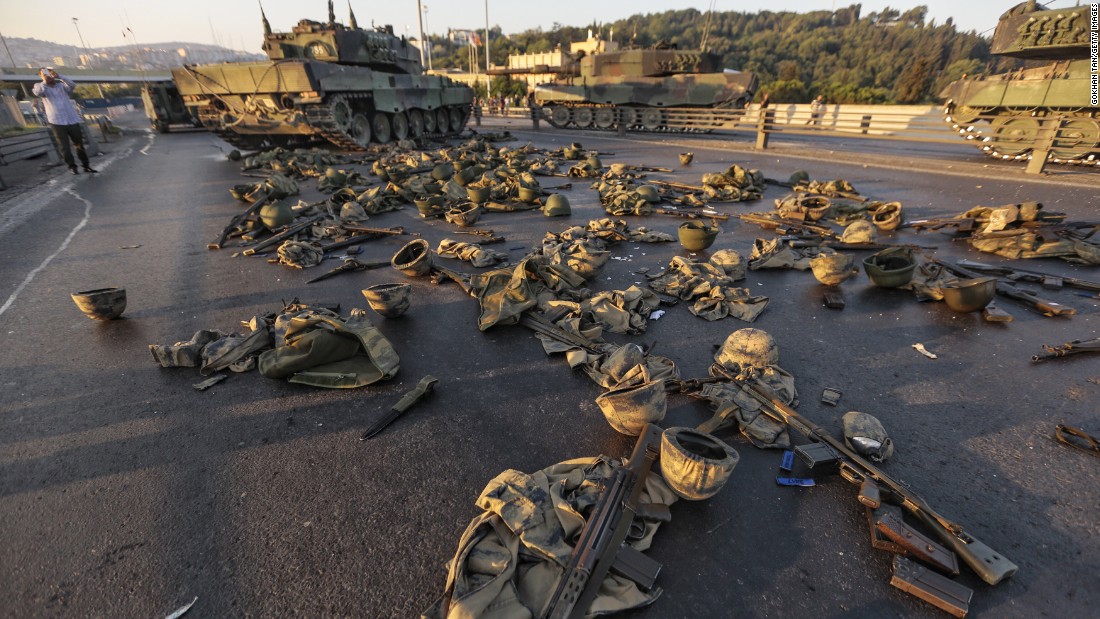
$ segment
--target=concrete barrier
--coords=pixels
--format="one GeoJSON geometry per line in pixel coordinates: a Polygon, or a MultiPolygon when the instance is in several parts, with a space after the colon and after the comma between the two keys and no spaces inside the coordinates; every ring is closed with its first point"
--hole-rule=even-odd
{"type": "Polygon", "coordinates": [[[48,130],[43,128],[18,135],[4,138],[0,138],[0,162],[13,162],[40,156],[55,150],[48,130]]]}

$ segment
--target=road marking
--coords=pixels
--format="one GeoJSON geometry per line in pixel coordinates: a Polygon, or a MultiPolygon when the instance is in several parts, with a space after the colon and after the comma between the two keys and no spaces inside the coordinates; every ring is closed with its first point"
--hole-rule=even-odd
{"type": "Polygon", "coordinates": [[[52,254],[45,259],[38,267],[31,271],[23,281],[0,308],[0,317],[14,304],[17,297],[39,272],[46,268],[51,261],[58,255],[66,249],[75,236],[89,221],[92,207],[92,203],[78,194],[71,187],[67,186],[62,189],[84,203],[85,207],[84,215],[82,219],[70,232],[59,248],[52,254]]]}
{"type": "Polygon", "coordinates": [[[156,134],[150,131],[147,136],[148,140],[148,144],[139,151],[143,155],[148,155],[148,150],[153,144],[155,140],[156,134]]]}

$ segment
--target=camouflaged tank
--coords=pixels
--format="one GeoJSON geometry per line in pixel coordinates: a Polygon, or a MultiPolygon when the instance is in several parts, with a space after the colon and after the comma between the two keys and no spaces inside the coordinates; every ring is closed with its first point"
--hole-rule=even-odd
{"type": "Polygon", "coordinates": [[[173,78],[187,106],[193,109],[203,125],[236,147],[247,148],[325,140],[345,149],[360,150],[372,142],[385,143],[410,137],[456,135],[464,128],[470,113],[473,90],[444,76],[425,75],[418,50],[406,38],[393,35],[392,25],[369,30],[360,29],[352,12],[348,28],[336,22],[330,0],[328,23],[303,20],[289,32],[273,32],[263,15],[264,49],[271,61],[182,66],[173,70],[173,78]]]}
{"type": "Polygon", "coordinates": [[[1000,17],[991,46],[993,54],[1029,60],[1044,60],[1053,62],[1001,74],[960,79],[948,85],[939,95],[946,101],[945,118],[961,135],[992,156],[1000,158],[1027,158],[1040,142],[1040,120],[1061,117],[1061,126],[1054,138],[1050,156],[1055,159],[1095,163],[1100,153],[1100,108],[1090,98],[1090,7],[1086,5],[1055,10],[1044,9],[1032,0],[1014,6],[1000,17]]]}
{"type": "Polygon", "coordinates": [[[706,52],[659,48],[602,52],[589,54],[568,65],[553,82],[536,86],[533,93],[536,104],[542,106],[548,122],[555,127],[614,129],[622,122],[631,131],[710,130],[736,119],[754,96],[758,83],[754,73],[722,71],[719,56],[706,52]]]}

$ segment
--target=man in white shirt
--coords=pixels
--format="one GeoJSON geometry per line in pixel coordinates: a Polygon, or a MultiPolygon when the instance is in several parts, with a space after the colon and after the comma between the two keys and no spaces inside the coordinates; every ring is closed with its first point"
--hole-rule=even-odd
{"type": "Polygon", "coordinates": [[[85,172],[97,173],[91,166],[83,144],[82,119],[70,97],[75,85],[72,81],[59,75],[51,68],[40,69],[41,82],[34,85],[32,92],[43,100],[47,120],[60,148],[62,155],[72,174],[79,174],[69,146],[71,140],[85,172]]]}

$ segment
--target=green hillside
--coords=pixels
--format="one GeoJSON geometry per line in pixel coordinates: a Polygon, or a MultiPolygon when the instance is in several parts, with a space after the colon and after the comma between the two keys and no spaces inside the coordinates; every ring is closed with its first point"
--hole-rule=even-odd
{"type": "MultiPolygon", "coordinates": [[[[950,20],[940,25],[926,19],[927,7],[921,6],[905,12],[890,10],[862,15],[860,4],[842,9],[807,13],[775,12],[720,12],[710,15],[706,49],[722,56],[726,68],[757,72],[761,83],[760,93],[769,92],[776,102],[807,102],[819,93],[832,103],[931,103],[942,86],[963,74],[1003,70],[1013,62],[989,56],[989,39],[974,32],[958,32],[950,20]]],[[[707,14],[692,9],[633,16],[613,23],[576,27],[555,24],[551,32],[533,30],[503,38],[498,30],[491,35],[491,62],[504,65],[509,54],[549,51],[586,38],[590,28],[606,39],[612,34],[620,43],[646,47],[665,39],[685,49],[699,49],[708,20],[707,14]]],[[[441,39],[434,41],[435,66],[469,68],[468,49],[441,39]]],[[[991,25],[999,15],[991,14],[991,25]]]]}

